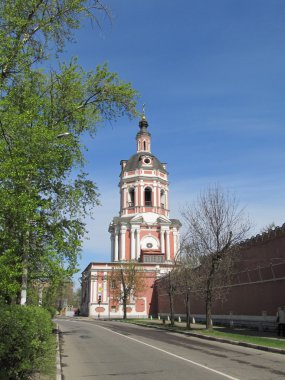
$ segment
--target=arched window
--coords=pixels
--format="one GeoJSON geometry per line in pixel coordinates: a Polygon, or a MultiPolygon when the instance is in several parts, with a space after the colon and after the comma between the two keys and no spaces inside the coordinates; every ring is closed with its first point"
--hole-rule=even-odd
{"type": "Polygon", "coordinates": [[[129,207],[134,207],[135,193],[135,192],[134,188],[130,188],[129,191],[129,207]]]}
{"type": "Polygon", "coordinates": [[[165,191],[163,190],[161,190],[160,194],[160,198],[161,208],[165,208],[165,191]]]}
{"type": "Polygon", "coordinates": [[[146,151],[146,143],[147,142],[143,141],[143,150],[146,151]]]}
{"type": "Polygon", "coordinates": [[[144,194],[145,202],[145,206],[152,206],[152,189],[148,187],[146,189],[145,187],[144,194]]]}

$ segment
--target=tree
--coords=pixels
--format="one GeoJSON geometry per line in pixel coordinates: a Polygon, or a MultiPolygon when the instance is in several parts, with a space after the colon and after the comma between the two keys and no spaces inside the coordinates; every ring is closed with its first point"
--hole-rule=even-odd
{"type": "Polygon", "coordinates": [[[109,283],[112,294],[112,299],[118,302],[118,303],[122,302],[123,308],[123,318],[127,320],[127,306],[130,302],[132,297],[136,297],[146,289],[145,275],[142,267],[138,265],[134,262],[130,261],[121,265],[120,267],[116,267],[112,268],[112,272],[109,278],[109,283]]]}
{"type": "Polygon", "coordinates": [[[49,55],[53,49],[58,53],[62,52],[67,40],[71,41],[73,37],[72,33],[75,29],[79,29],[82,21],[87,17],[93,22],[98,22],[98,11],[102,11],[106,12],[107,8],[98,0],[26,0],[25,2],[18,0],[5,0],[0,3],[0,20],[1,24],[0,33],[0,54],[1,58],[0,69],[1,86],[10,85],[9,81],[18,77],[19,73],[24,73],[33,66],[49,59],[49,55]]]}
{"type": "Polygon", "coordinates": [[[205,282],[202,290],[205,296],[206,312],[206,328],[212,329],[212,306],[216,291],[224,278],[225,274],[230,272],[235,249],[238,243],[240,243],[245,237],[250,228],[250,224],[245,215],[244,209],[240,209],[236,198],[232,195],[223,191],[220,187],[216,186],[200,194],[196,202],[190,206],[186,206],[182,213],[187,229],[189,243],[194,251],[195,255],[199,257],[200,265],[199,274],[204,277],[205,282]]]}
{"type": "Polygon", "coordinates": [[[19,292],[22,291],[22,303],[25,303],[25,294],[30,282],[38,280],[58,281],[62,276],[70,278],[77,269],[77,262],[85,230],[84,218],[93,212],[94,206],[99,204],[99,194],[96,185],[84,170],[84,147],[81,140],[81,135],[95,136],[97,125],[107,120],[114,120],[125,114],[131,117],[135,115],[136,93],[129,84],[122,81],[116,73],[109,72],[106,65],[97,66],[94,72],[86,72],[73,57],[69,63],[60,63],[59,58],[66,41],[72,39],[72,32],[80,27],[81,20],[87,17],[96,22],[98,12],[106,9],[98,0],[7,0],[0,4],[0,198],[0,268],[4,266],[5,270],[0,269],[0,295],[9,302],[16,299],[20,303],[19,292]],[[68,138],[59,139],[63,132],[68,132],[68,138]],[[52,52],[56,55],[57,59],[50,60],[52,52]]]}
{"type": "Polygon", "coordinates": [[[164,278],[163,283],[166,290],[169,298],[170,316],[170,325],[173,327],[175,324],[175,295],[178,294],[179,290],[179,272],[175,266],[172,270],[170,270],[164,278]]]}
{"type": "Polygon", "coordinates": [[[198,270],[199,264],[199,259],[192,248],[191,245],[187,244],[187,238],[182,238],[181,250],[179,256],[179,266],[176,270],[177,272],[179,293],[184,299],[186,319],[186,328],[189,329],[191,328],[191,294],[196,293],[200,286],[201,280],[200,275],[198,270]]]}

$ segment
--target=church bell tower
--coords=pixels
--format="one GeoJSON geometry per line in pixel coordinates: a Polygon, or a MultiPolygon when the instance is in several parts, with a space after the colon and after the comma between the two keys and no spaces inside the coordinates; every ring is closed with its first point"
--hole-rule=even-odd
{"type": "Polygon", "coordinates": [[[123,262],[132,260],[144,263],[151,263],[156,264],[173,262],[179,250],[179,230],[182,224],[176,219],[169,219],[169,211],[168,194],[169,190],[168,175],[165,163],[161,163],[151,152],[151,135],[148,130],[148,123],[144,114],[139,123],[139,130],[136,136],[136,153],[128,160],[121,160],[120,189],[120,209],[118,217],[114,217],[112,222],[109,227],[109,231],[111,235],[111,258],[112,262],[123,262]]]}

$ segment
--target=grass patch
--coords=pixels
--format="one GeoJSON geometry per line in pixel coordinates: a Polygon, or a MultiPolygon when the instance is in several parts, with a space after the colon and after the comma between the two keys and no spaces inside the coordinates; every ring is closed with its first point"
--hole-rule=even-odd
{"type": "Polygon", "coordinates": [[[245,335],[237,333],[233,330],[232,332],[226,332],[214,330],[213,331],[204,329],[206,330],[199,329],[194,331],[202,335],[212,336],[217,338],[228,339],[230,340],[244,342],[253,344],[261,346],[270,347],[274,348],[285,349],[285,341],[281,340],[263,337],[249,335],[245,335]]]}
{"type": "Polygon", "coordinates": [[[234,341],[243,342],[266,347],[276,348],[285,350],[285,339],[273,339],[269,337],[262,337],[254,335],[254,332],[250,330],[243,330],[248,332],[248,334],[241,334],[236,330],[232,330],[222,331],[224,328],[220,328],[212,330],[206,330],[204,327],[196,328],[192,325],[192,330],[186,330],[185,323],[176,323],[174,327],[170,326],[170,322],[166,321],[164,325],[161,320],[155,319],[152,320],[148,319],[128,319],[123,322],[132,323],[138,323],[142,325],[155,326],[159,326],[160,328],[164,328],[169,331],[187,331],[190,333],[200,334],[205,336],[209,336],[217,338],[226,339],[234,341]]]}

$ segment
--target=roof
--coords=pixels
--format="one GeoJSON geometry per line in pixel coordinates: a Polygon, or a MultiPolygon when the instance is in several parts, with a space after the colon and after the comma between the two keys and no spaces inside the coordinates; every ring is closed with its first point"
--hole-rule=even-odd
{"type": "Polygon", "coordinates": [[[123,170],[123,172],[131,171],[139,168],[152,169],[157,169],[164,173],[167,173],[166,169],[165,169],[160,161],[152,154],[148,152],[141,152],[134,154],[127,162],[123,170]],[[145,165],[143,162],[142,157],[146,157],[145,156],[151,157],[152,159],[152,165],[145,165]]]}

